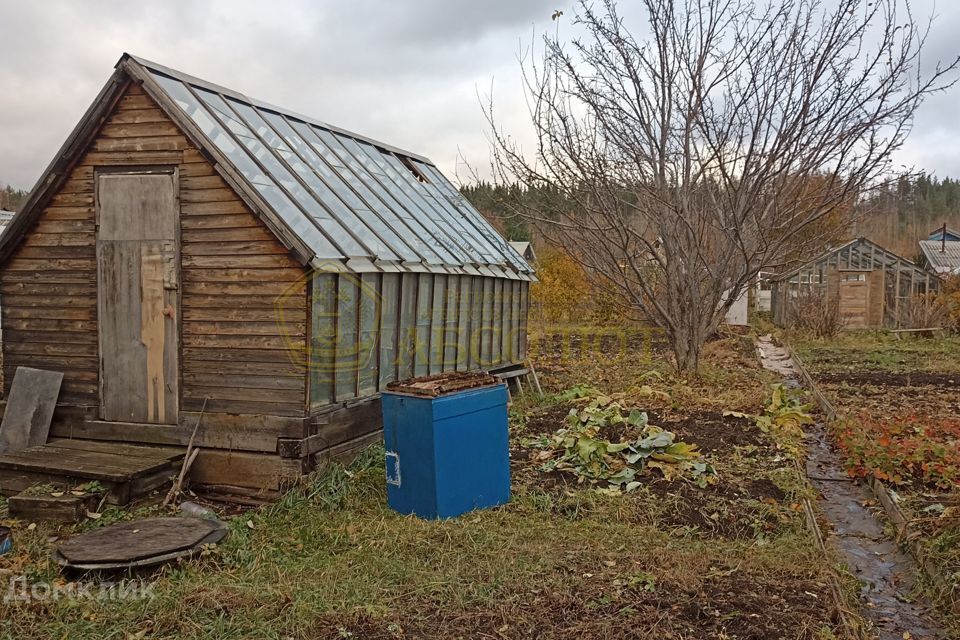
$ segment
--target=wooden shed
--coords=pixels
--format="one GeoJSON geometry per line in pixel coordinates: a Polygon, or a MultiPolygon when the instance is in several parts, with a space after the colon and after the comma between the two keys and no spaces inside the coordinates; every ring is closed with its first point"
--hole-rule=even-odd
{"type": "Polygon", "coordinates": [[[63,371],[64,379],[51,433],[56,438],[184,447],[199,420],[197,443],[203,449],[192,473],[198,482],[271,489],[312,468],[324,456],[346,455],[379,436],[378,392],[393,379],[452,370],[490,369],[524,362],[530,266],[482,217],[427,158],[261,102],[125,53],[108,81],[0,239],[4,392],[19,365],[63,371]]]}
{"type": "Polygon", "coordinates": [[[865,238],[857,238],[830,250],[804,265],[771,277],[771,311],[774,322],[781,326],[789,326],[792,321],[792,301],[804,292],[816,291],[824,294],[826,299],[836,303],[845,328],[872,328],[897,327],[901,325],[902,311],[919,296],[939,290],[940,281],[937,275],[865,238]]]}

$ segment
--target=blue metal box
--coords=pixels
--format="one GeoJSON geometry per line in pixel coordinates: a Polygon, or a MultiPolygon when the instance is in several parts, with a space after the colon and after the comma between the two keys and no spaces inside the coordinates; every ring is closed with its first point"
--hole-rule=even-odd
{"type": "Polygon", "coordinates": [[[382,396],[388,503],[396,511],[430,519],[455,517],[469,511],[504,504],[510,500],[510,485],[507,404],[506,385],[500,384],[434,397],[423,397],[385,391],[382,396]]]}

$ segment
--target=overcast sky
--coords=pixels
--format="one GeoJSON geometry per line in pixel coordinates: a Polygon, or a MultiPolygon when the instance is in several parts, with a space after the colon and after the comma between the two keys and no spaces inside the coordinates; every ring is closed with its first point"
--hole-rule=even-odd
{"type": "MultiPolygon", "coordinates": [[[[477,96],[493,90],[498,114],[506,128],[521,131],[525,112],[517,57],[535,33],[565,26],[572,13],[570,0],[273,0],[266,2],[231,0],[166,0],[159,2],[48,0],[37,2],[0,0],[0,182],[23,188],[31,187],[126,51],[261,99],[428,156],[448,175],[458,171],[458,155],[481,167],[488,159],[485,122],[477,96]],[[550,20],[555,8],[567,13],[557,24],[550,20]]],[[[960,119],[957,106],[960,86],[931,99],[921,108],[909,145],[896,157],[899,162],[946,176],[960,177],[960,119]]],[[[935,8],[932,0],[913,0],[919,15],[937,14],[927,58],[955,56],[960,50],[960,1],[944,0],[935,8]]]]}

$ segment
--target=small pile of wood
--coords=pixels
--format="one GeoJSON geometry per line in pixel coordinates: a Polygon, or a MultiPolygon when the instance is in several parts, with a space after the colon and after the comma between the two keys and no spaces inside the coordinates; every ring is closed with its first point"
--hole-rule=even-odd
{"type": "Polygon", "coordinates": [[[388,392],[402,393],[425,397],[436,397],[467,390],[501,384],[500,380],[489,373],[483,372],[448,372],[388,383],[386,388],[388,392]]]}

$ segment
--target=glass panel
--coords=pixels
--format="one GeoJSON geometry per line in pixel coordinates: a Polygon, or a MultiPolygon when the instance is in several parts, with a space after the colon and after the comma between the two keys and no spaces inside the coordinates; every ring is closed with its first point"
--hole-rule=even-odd
{"type": "Polygon", "coordinates": [[[469,367],[470,359],[470,331],[471,293],[474,279],[470,276],[460,276],[459,309],[457,344],[457,353],[456,366],[457,370],[465,370],[469,367]]]}
{"type": "Polygon", "coordinates": [[[343,253],[321,234],[283,190],[279,188],[273,178],[265,173],[253,160],[245,147],[237,144],[236,140],[228,133],[209,110],[197,100],[181,82],[155,73],[155,78],[172,98],[210,140],[215,147],[227,157],[234,166],[260,194],[271,208],[280,216],[293,232],[299,235],[318,257],[325,259],[339,259],[344,257],[343,253]]]}
{"type": "Polygon", "coordinates": [[[315,273],[313,277],[312,326],[310,347],[311,349],[308,360],[310,376],[310,406],[313,408],[325,406],[333,401],[333,365],[335,354],[336,322],[336,276],[332,274],[315,273]]]}
{"type": "Polygon", "coordinates": [[[440,264],[452,262],[453,256],[437,245],[424,223],[408,214],[364,168],[360,163],[347,154],[336,138],[327,130],[295,122],[294,127],[324,161],[377,212],[386,219],[394,221],[397,230],[429,264],[440,264]],[[333,149],[338,149],[340,153],[334,153],[333,149]]]}
{"type": "Polygon", "coordinates": [[[378,383],[379,331],[380,310],[379,273],[366,273],[361,276],[359,304],[359,355],[358,359],[359,375],[359,395],[363,396],[370,395],[376,392],[378,383]]]}
{"type": "Polygon", "coordinates": [[[330,189],[320,180],[316,174],[251,106],[230,99],[230,104],[273,153],[285,162],[307,187],[310,193],[310,207],[307,211],[336,242],[353,256],[372,255],[395,261],[397,257],[345,206],[335,197],[330,189]],[[359,244],[353,235],[360,239],[359,244]]]}
{"type": "Polygon", "coordinates": [[[481,349],[481,356],[480,367],[487,368],[493,364],[493,342],[492,321],[494,310],[494,287],[493,278],[485,277],[481,278],[483,289],[482,298],[481,349]]]}
{"type": "Polygon", "coordinates": [[[395,379],[396,369],[398,363],[397,346],[397,330],[400,276],[399,274],[383,274],[381,287],[380,322],[380,365],[379,388],[383,389],[387,384],[395,379]]]}
{"type": "Polygon", "coordinates": [[[500,280],[502,292],[502,311],[499,324],[500,329],[501,345],[500,350],[502,363],[509,363],[513,361],[513,355],[511,347],[511,321],[513,305],[512,302],[512,296],[513,282],[509,280],[500,280]]]}
{"type": "Polygon", "coordinates": [[[375,175],[380,182],[394,197],[403,206],[410,212],[422,219],[429,219],[432,223],[435,237],[459,260],[458,264],[466,262],[476,262],[476,258],[465,249],[470,248],[470,243],[463,233],[451,228],[448,222],[423,200],[416,191],[397,179],[396,171],[386,163],[377,149],[370,145],[341,135],[336,137],[340,142],[371,174],[375,175]]]}
{"type": "Polygon", "coordinates": [[[361,241],[383,260],[419,261],[419,256],[388,226],[376,215],[370,211],[368,207],[314,151],[281,115],[266,111],[261,114],[284,139],[288,155],[281,154],[316,193],[321,201],[339,220],[360,237],[361,241]]]}
{"type": "Polygon", "coordinates": [[[440,373],[443,369],[444,316],[446,304],[446,275],[434,275],[434,283],[431,320],[430,355],[429,370],[431,374],[440,373]]]}
{"type": "Polygon", "coordinates": [[[491,360],[492,364],[500,364],[502,361],[502,330],[503,308],[503,279],[493,278],[493,315],[490,323],[491,339],[492,343],[491,348],[491,360]]]}
{"type": "MultiPolygon", "coordinates": [[[[239,118],[227,103],[220,96],[209,91],[197,88],[196,91],[214,116],[218,118],[261,165],[263,169],[291,198],[298,205],[296,209],[299,215],[291,215],[289,223],[295,232],[306,240],[315,237],[327,238],[320,231],[313,217],[322,209],[319,204],[256,136],[249,126],[239,118]]],[[[340,256],[368,255],[354,240],[340,247],[340,256]]],[[[235,101],[231,100],[232,105],[241,105],[235,101]]]]}
{"type": "Polygon", "coordinates": [[[399,332],[398,338],[399,342],[398,351],[399,364],[398,379],[403,380],[413,377],[414,369],[413,365],[416,346],[416,307],[418,279],[418,274],[402,274],[402,288],[400,301],[401,309],[399,332]]]}
{"type": "Polygon", "coordinates": [[[470,336],[469,360],[469,369],[473,370],[481,368],[482,354],[483,318],[483,282],[486,278],[478,277],[472,277],[470,336]]]}
{"type": "Polygon", "coordinates": [[[478,263],[502,263],[502,256],[463,216],[444,196],[433,183],[422,183],[414,175],[395,155],[383,153],[370,146],[367,151],[376,162],[381,163],[387,175],[397,182],[414,201],[422,203],[426,207],[432,207],[437,213],[437,218],[450,228],[450,233],[460,240],[460,245],[467,253],[478,257],[478,263]]]}
{"type": "Polygon", "coordinates": [[[358,352],[358,327],[357,316],[358,288],[353,275],[342,274],[338,278],[338,289],[337,304],[338,314],[335,370],[336,368],[336,397],[337,401],[357,397],[358,352]]]}
{"type": "Polygon", "coordinates": [[[520,282],[521,286],[520,328],[519,337],[519,358],[524,361],[527,356],[527,333],[529,305],[529,282],[520,282]]]}
{"type": "Polygon", "coordinates": [[[438,224],[434,212],[412,202],[398,186],[384,174],[383,170],[366,154],[358,142],[348,137],[330,134],[331,141],[325,138],[328,145],[339,143],[334,149],[355,171],[362,170],[371,175],[381,191],[386,191],[398,205],[398,209],[405,209],[406,213],[422,223],[429,231],[434,240],[447,253],[449,263],[461,264],[470,260],[460,249],[458,239],[447,234],[442,225],[438,224]]]}
{"type": "Polygon", "coordinates": [[[444,320],[443,355],[443,371],[450,371],[456,369],[456,359],[457,353],[459,312],[458,308],[459,298],[459,286],[461,278],[450,274],[447,278],[447,289],[445,297],[446,304],[444,320]]]}
{"type": "Polygon", "coordinates": [[[319,147],[323,146],[310,127],[300,122],[294,121],[296,132],[289,123],[278,116],[283,123],[285,135],[289,135],[288,140],[310,166],[347,206],[355,211],[387,244],[391,249],[405,261],[412,262],[419,262],[423,259],[440,261],[435,252],[416,238],[410,238],[411,233],[408,227],[344,166],[334,168],[318,152],[319,147]]]}
{"type": "Polygon", "coordinates": [[[477,242],[466,229],[453,223],[432,197],[424,197],[423,185],[417,181],[411,172],[394,156],[385,154],[372,145],[365,143],[357,143],[357,152],[366,155],[360,160],[373,169],[378,169],[382,180],[388,183],[388,188],[397,187],[412,205],[430,217],[448,238],[452,241],[467,260],[474,263],[486,263],[489,259],[483,258],[477,242]],[[396,165],[390,164],[389,159],[396,161],[396,165]]]}
{"type": "Polygon", "coordinates": [[[481,235],[487,239],[489,244],[498,249],[497,254],[503,257],[497,262],[506,262],[522,272],[529,272],[529,266],[517,256],[507,243],[482,217],[470,204],[436,168],[416,160],[412,160],[414,166],[430,179],[430,184],[436,187],[447,195],[449,201],[463,214],[465,223],[470,223],[481,235]]]}
{"type": "Polygon", "coordinates": [[[414,375],[418,377],[429,374],[430,347],[430,328],[432,317],[431,309],[433,300],[432,285],[433,276],[429,274],[418,274],[418,285],[416,327],[416,335],[414,375]]]}
{"type": "Polygon", "coordinates": [[[513,290],[513,295],[512,300],[513,304],[511,330],[512,341],[511,356],[514,362],[522,362],[523,359],[520,355],[521,313],[521,302],[522,282],[518,281],[512,282],[513,290]]]}

